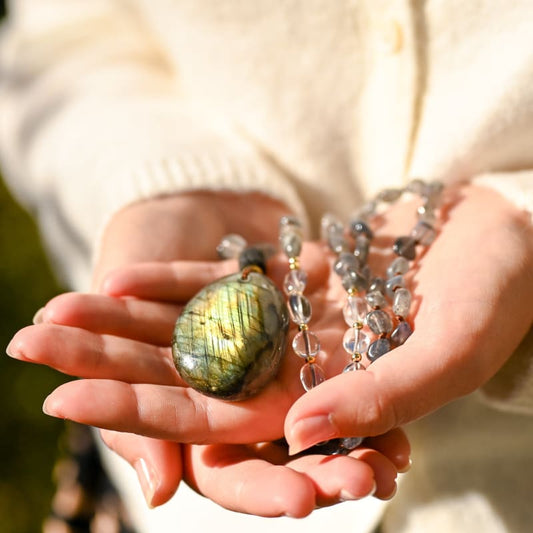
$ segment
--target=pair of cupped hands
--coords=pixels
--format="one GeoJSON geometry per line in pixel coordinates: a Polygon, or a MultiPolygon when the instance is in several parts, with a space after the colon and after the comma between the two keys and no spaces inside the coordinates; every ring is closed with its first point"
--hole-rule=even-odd
{"type": "MultiPolygon", "coordinates": [[[[371,495],[386,500],[395,493],[397,474],[410,468],[410,445],[401,426],[434,411],[450,401],[476,390],[494,375],[512,353],[533,322],[533,313],[528,303],[533,297],[533,232],[526,216],[492,190],[467,185],[453,190],[454,199],[442,212],[442,225],[435,243],[421,254],[409,281],[415,299],[411,313],[415,331],[406,343],[377,360],[365,371],[341,373],[350,358],[341,346],[345,325],[341,310],[346,295],[331,267],[332,256],[323,243],[305,242],[300,262],[310,278],[305,292],[314,311],[310,327],[320,338],[322,349],[318,361],[329,379],[304,395],[298,375],[303,361],[288,349],[276,378],[257,396],[241,402],[227,402],[205,397],[185,385],[173,366],[170,345],[174,323],[185,303],[207,284],[238,269],[235,261],[217,261],[214,249],[223,235],[238,232],[251,243],[276,242],[279,217],[287,213],[286,207],[262,195],[199,192],[153,199],[133,204],[115,215],[105,230],[94,272],[93,293],[68,293],[54,298],[36,315],[35,324],[18,332],[8,347],[8,354],[19,360],[43,364],[79,378],[55,389],[42,407],[47,414],[98,427],[105,443],[135,467],[148,505],[157,507],[171,498],[182,479],[200,493],[229,509],[264,516],[305,516],[317,507],[371,495]],[[330,437],[366,436],[364,444],[345,457],[298,453],[330,437]],[[284,435],[289,449],[277,442],[284,435]]],[[[400,235],[408,233],[415,219],[416,202],[408,200],[390,208],[376,233],[375,243],[386,248],[400,235]]],[[[269,261],[269,275],[280,286],[287,271],[287,262],[280,254],[269,261]]],[[[369,259],[379,271],[392,259],[390,255],[369,259]]]]}

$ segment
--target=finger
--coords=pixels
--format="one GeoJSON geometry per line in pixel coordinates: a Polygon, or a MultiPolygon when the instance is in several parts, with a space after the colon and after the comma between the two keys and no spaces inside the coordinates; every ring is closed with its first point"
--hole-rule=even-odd
{"type": "Polygon", "coordinates": [[[259,458],[246,446],[228,445],[210,445],[206,446],[185,446],[185,465],[186,479],[196,490],[228,509],[245,513],[268,517],[282,516],[303,517],[309,514],[315,507],[315,494],[313,484],[305,475],[287,467],[271,464],[259,458]]]}
{"type": "Polygon", "coordinates": [[[436,351],[428,352],[425,343],[414,342],[414,334],[406,343],[378,360],[366,371],[344,373],[328,380],[299,398],[290,409],[285,420],[285,434],[292,453],[296,453],[321,441],[338,437],[379,435],[429,413],[455,397],[471,392],[472,383],[460,379],[452,372],[443,372],[443,359],[436,351]]]}
{"type": "Polygon", "coordinates": [[[155,383],[165,385],[177,385],[183,383],[174,367],[169,349],[118,337],[96,334],[83,329],[50,324],[25,327],[16,334],[8,347],[10,356],[23,361],[47,365],[65,374],[87,378],[113,379],[134,383],[155,383]]]}
{"type": "Polygon", "coordinates": [[[117,269],[108,274],[103,284],[103,292],[108,295],[115,296],[135,296],[139,298],[164,301],[181,302],[187,301],[206,285],[223,276],[236,271],[236,265],[234,261],[207,262],[193,261],[176,261],[174,262],[162,262],[142,263],[117,269]]]}
{"type": "Polygon", "coordinates": [[[105,429],[141,434],[151,437],[182,442],[207,443],[211,442],[244,443],[277,439],[282,433],[283,417],[278,413],[285,413],[291,400],[280,395],[275,390],[264,394],[262,398],[256,397],[244,402],[226,402],[207,397],[189,388],[142,384],[131,384],[109,380],[77,380],[62,385],[50,394],[43,406],[44,412],[50,415],[105,429]]]}
{"type": "Polygon", "coordinates": [[[101,295],[72,293],[67,293],[52,299],[45,307],[41,314],[41,321],[45,323],[51,323],[83,328],[96,333],[103,333],[137,340],[169,347],[176,319],[182,307],[172,304],[139,300],[131,298],[115,298],[101,295]]]}
{"type": "Polygon", "coordinates": [[[135,469],[147,503],[151,507],[156,507],[165,503],[171,498],[177,489],[182,478],[181,446],[177,443],[145,437],[127,433],[121,433],[101,429],[100,434],[105,444],[124,459],[135,469]]]}
{"type": "Polygon", "coordinates": [[[408,439],[404,431],[400,428],[396,428],[383,435],[375,437],[366,438],[361,448],[372,448],[384,455],[395,467],[400,472],[404,472],[408,471],[411,465],[410,455],[411,449],[408,439]]]}

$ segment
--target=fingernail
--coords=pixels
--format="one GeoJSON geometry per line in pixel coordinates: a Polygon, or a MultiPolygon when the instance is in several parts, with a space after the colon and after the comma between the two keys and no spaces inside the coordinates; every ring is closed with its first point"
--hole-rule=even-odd
{"type": "Polygon", "coordinates": [[[36,325],[43,323],[44,319],[44,314],[45,308],[43,307],[41,307],[35,314],[33,317],[32,322],[35,326],[36,325]]]}
{"type": "Polygon", "coordinates": [[[408,463],[403,467],[398,469],[398,472],[401,473],[405,473],[409,471],[411,469],[412,465],[412,460],[413,459],[409,458],[408,463]]]}
{"type": "Polygon", "coordinates": [[[134,464],[135,469],[147,504],[150,508],[154,508],[153,501],[154,495],[159,483],[159,479],[154,469],[142,458],[139,458],[134,464]]]}
{"type": "Polygon", "coordinates": [[[346,489],[342,489],[339,495],[339,500],[342,501],[348,501],[357,500],[374,495],[377,489],[377,485],[375,481],[374,480],[372,488],[368,493],[361,496],[356,496],[351,493],[347,490],[346,489]]]}
{"type": "Polygon", "coordinates": [[[6,348],[6,354],[10,357],[18,360],[22,360],[23,358],[20,348],[14,341],[12,339],[6,348]]]}
{"type": "Polygon", "coordinates": [[[51,396],[48,396],[43,403],[42,409],[43,413],[50,416],[58,418],[65,419],[67,418],[59,413],[61,405],[61,401],[56,400],[55,398],[51,398],[51,396]]]}
{"type": "Polygon", "coordinates": [[[289,445],[289,455],[293,455],[319,442],[327,440],[337,435],[337,429],[333,424],[331,415],[319,415],[298,421],[289,431],[287,438],[289,445]]]}
{"type": "Polygon", "coordinates": [[[391,493],[388,495],[384,497],[381,497],[382,500],[387,501],[393,498],[395,495],[397,491],[397,485],[395,484],[393,489],[391,493]]]}

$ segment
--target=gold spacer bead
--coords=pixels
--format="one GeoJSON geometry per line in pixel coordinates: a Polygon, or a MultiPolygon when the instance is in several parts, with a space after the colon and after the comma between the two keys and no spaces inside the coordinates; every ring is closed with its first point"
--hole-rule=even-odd
{"type": "Polygon", "coordinates": [[[299,331],[309,330],[308,329],[308,325],[304,323],[298,325],[299,331]]]}
{"type": "Polygon", "coordinates": [[[311,364],[315,363],[316,359],[314,356],[310,356],[306,357],[306,363],[310,363],[311,364]]]}
{"type": "Polygon", "coordinates": [[[357,321],[353,324],[353,328],[357,329],[359,330],[363,328],[363,323],[357,321]]]}
{"type": "Polygon", "coordinates": [[[359,293],[357,289],[352,287],[347,290],[348,295],[351,296],[357,296],[359,293]]]}
{"type": "Polygon", "coordinates": [[[292,270],[297,270],[300,268],[299,259],[298,257],[290,257],[289,260],[289,269],[292,270]]]}
{"type": "Polygon", "coordinates": [[[358,352],[354,352],[356,353],[353,353],[351,358],[353,362],[360,362],[362,359],[362,354],[358,352]]]}

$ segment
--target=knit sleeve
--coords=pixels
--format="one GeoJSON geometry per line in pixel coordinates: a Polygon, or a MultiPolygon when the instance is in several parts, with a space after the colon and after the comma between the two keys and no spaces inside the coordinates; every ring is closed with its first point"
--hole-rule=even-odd
{"type": "Polygon", "coordinates": [[[259,191],[281,200],[302,216],[303,210],[297,195],[283,173],[251,142],[242,137],[231,122],[214,122],[207,111],[194,104],[180,87],[179,74],[141,14],[128,3],[105,0],[42,0],[38,2],[20,0],[12,2],[9,18],[2,29],[0,45],[0,158],[4,177],[20,201],[33,211],[39,222],[47,248],[67,283],[74,288],[85,287],[98,234],[112,214],[129,203],[150,197],[196,189],[229,189],[237,191],[259,191]]]}
{"type": "MultiPolygon", "coordinates": [[[[528,333],[517,349],[500,370],[480,391],[483,399],[490,404],[497,408],[509,411],[533,414],[533,323],[528,333]]],[[[474,178],[473,183],[494,189],[511,201],[520,209],[527,211],[530,215],[529,223],[533,223],[533,170],[524,170],[526,171],[488,173],[474,178]]]]}

